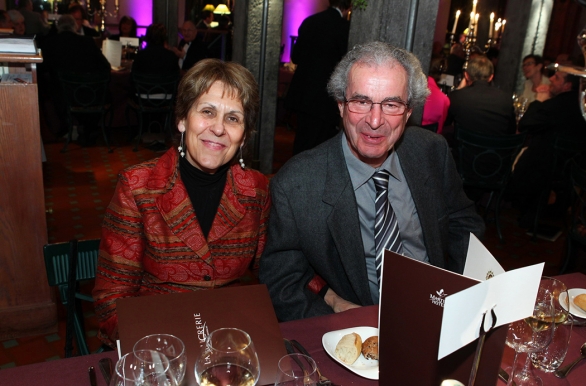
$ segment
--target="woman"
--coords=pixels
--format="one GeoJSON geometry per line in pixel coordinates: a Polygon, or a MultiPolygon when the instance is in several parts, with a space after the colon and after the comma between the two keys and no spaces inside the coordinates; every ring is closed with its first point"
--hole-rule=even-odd
{"type": "Polygon", "coordinates": [[[161,23],[155,23],[147,27],[145,38],[147,45],[145,49],[138,51],[132,65],[132,73],[165,74],[175,73],[179,74],[179,68],[177,58],[173,52],[166,48],[167,44],[167,31],[165,26],[161,23]]]}
{"type": "Polygon", "coordinates": [[[110,40],[120,40],[120,37],[137,38],[137,22],[132,17],[128,16],[124,16],[120,19],[119,26],[119,33],[115,35],[109,37],[110,40]]]}
{"type": "Polygon", "coordinates": [[[528,104],[535,101],[537,92],[536,90],[539,85],[549,85],[549,79],[543,73],[543,59],[541,56],[532,54],[524,57],[522,63],[522,67],[523,73],[526,79],[524,83],[523,90],[521,96],[522,97],[526,98],[528,104]]]}
{"type": "Polygon", "coordinates": [[[183,78],[179,86],[176,109],[176,123],[181,136],[180,145],[167,151],[162,157],[128,168],[121,173],[119,183],[105,216],[95,286],[93,293],[96,311],[99,318],[99,338],[113,348],[117,333],[116,298],[173,293],[215,288],[238,284],[238,280],[250,268],[256,274],[260,256],[264,248],[270,203],[267,178],[258,172],[245,168],[241,155],[244,141],[251,138],[259,106],[259,97],[257,85],[251,73],[239,64],[212,59],[207,59],[197,63],[183,78]]]}
{"type": "Polygon", "coordinates": [[[450,103],[448,96],[443,93],[438,84],[441,78],[442,69],[445,68],[445,60],[442,58],[434,58],[431,62],[428,79],[428,87],[430,90],[430,94],[427,99],[424,106],[423,111],[422,126],[433,127],[435,124],[437,128],[436,133],[438,134],[442,134],[444,124],[446,120],[450,103]]]}

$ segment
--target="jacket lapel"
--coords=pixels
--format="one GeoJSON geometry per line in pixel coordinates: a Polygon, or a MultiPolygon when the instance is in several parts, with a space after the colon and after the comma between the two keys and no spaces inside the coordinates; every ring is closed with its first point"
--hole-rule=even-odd
{"type": "Polygon", "coordinates": [[[341,143],[343,139],[336,141],[332,141],[328,151],[327,172],[323,198],[323,202],[332,206],[332,211],[327,220],[329,230],[340,257],[341,262],[349,277],[356,277],[351,283],[353,289],[363,304],[371,304],[372,300],[368,283],[363,246],[360,229],[357,206],[353,188],[344,158],[341,143]]]}

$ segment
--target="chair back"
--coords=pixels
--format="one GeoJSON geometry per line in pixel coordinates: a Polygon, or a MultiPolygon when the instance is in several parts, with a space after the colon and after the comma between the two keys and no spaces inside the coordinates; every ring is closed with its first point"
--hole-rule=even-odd
{"type": "Polygon", "coordinates": [[[570,161],[580,153],[586,154],[586,141],[578,140],[573,136],[567,136],[560,134],[555,137],[553,144],[553,155],[552,174],[555,176],[559,176],[562,178],[567,177],[570,172],[569,169],[570,161]]]}
{"type": "Polygon", "coordinates": [[[132,72],[132,80],[137,98],[137,103],[141,110],[153,112],[169,112],[173,110],[179,77],[179,73],[167,74],[145,74],[132,72]]]}
{"type": "Polygon", "coordinates": [[[80,281],[95,278],[100,240],[93,239],[81,241],[73,240],[68,242],[45,245],[43,250],[48,281],[50,286],[58,286],[62,303],[67,308],[65,357],[71,357],[73,349],[72,344],[73,333],[75,333],[78,351],[82,356],[90,353],[86,342],[83,326],[83,316],[80,316],[80,309],[76,304],[81,300],[93,302],[92,295],[81,293],[78,289],[80,281]]]}
{"type": "Polygon", "coordinates": [[[58,75],[67,107],[70,111],[83,112],[97,112],[107,109],[106,105],[108,93],[108,87],[110,76],[110,72],[86,73],[75,73],[59,72],[58,75]]]}
{"type": "Polygon", "coordinates": [[[480,134],[463,129],[460,127],[456,129],[457,149],[457,161],[458,170],[464,184],[465,185],[492,190],[504,189],[509,179],[512,172],[512,165],[525,140],[526,133],[504,136],[492,136],[480,134]]]}
{"type": "Polygon", "coordinates": [[[434,133],[437,133],[438,129],[438,122],[426,125],[422,125],[421,127],[434,133]]]}

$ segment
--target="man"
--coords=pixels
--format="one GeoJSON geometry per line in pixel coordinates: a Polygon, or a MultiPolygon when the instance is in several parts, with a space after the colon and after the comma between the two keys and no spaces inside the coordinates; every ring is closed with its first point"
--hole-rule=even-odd
{"type": "Polygon", "coordinates": [[[417,127],[404,128],[413,109],[423,105],[428,94],[427,81],[419,62],[413,54],[379,41],[357,46],[344,57],[331,76],[328,88],[336,101],[344,124],[344,131],[316,148],[298,155],[289,161],[271,181],[272,204],[267,243],[260,261],[260,281],[267,284],[279,320],[291,320],[342,311],[358,306],[379,303],[379,276],[377,255],[390,245],[375,241],[375,207],[382,203],[387,215],[384,224],[396,217],[393,226],[381,228],[379,234],[390,232],[397,237],[394,225],[398,224],[398,245],[392,244],[390,248],[418,260],[461,273],[464,266],[470,231],[480,237],[485,229],[482,221],[465,195],[447,144],[442,137],[417,127]],[[381,186],[389,192],[378,195],[373,177],[380,181],[380,172],[388,177],[388,183],[381,186]],[[321,277],[326,284],[309,290],[307,284],[321,277]]]}
{"type": "Polygon", "coordinates": [[[14,9],[7,11],[8,16],[10,17],[13,29],[13,35],[17,35],[21,36],[26,34],[25,27],[24,18],[20,12],[17,10],[14,9]]]}
{"type": "Polygon", "coordinates": [[[23,15],[24,19],[25,27],[25,33],[28,35],[45,35],[50,31],[50,26],[43,20],[42,16],[38,13],[33,11],[33,7],[32,0],[19,0],[19,12],[23,15]]]}
{"type": "Polygon", "coordinates": [[[92,28],[84,24],[85,19],[84,16],[85,12],[84,8],[80,5],[73,5],[68,10],[68,14],[72,15],[76,22],[76,32],[81,35],[92,37],[92,38],[100,36],[99,32],[92,28]]]}
{"type": "MultiPolygon", "coordinates": [[[[558,135],[575,140],[576,144],[586,142],[586,122],[581,113],[578,87],[580,78],[558,70],[554,75],[549,78],[550,85],[543,84],[537,87],[536,100],[528,106],[527,110],[519,123],[519,131],[526,131],[531,137],[531,142],[517,163],[513,175],[511,187],[513,203],[520,211],[519,227],[528,228],[532,227],[538,205],[538,200],[553,166],[553,142],[558,135]]],[[[565,197],[558,197],[558,205],[562,211],[567,208],[562,200],[565,197]]]]}
{"type": "Polygon", "coordinates": [[[334,136],[338,130],[339,117],[335,103],[329,96],[327,92],[327,82],[334,68],[347,51],[349,28],[349,22],[344,18],[351,7],[351,0],[329,0],[330,7],[324,11],[306,18],[299,28],[298,37],[292,51],[291,59],[297,66],[286,96],[285,107],[296,114],[297,118],[296,133],[293,148],[293,155],[312,148],[334,136]]]}
{"type": "Polygon", "coordinates": [[[203,11],[202,14],[202,18],[198,23],[196,27],[196,29],[207,29],[212,28],[211,23],[212,23],[214,19],[214,15],[212,11],[203,11]]]}
{"type": "Polygon", "coordinates": [[[523,58],[522,69],[524,75],[526,79],[521,96],[527,99],[527,105],[536,99],[537,91],[537,87],[541,85],[549,85],[549,80],[543,73],[543,60],[542,56],[530,54],[523,58]]]}
{"type": "Polygon", "coordinates": [[[7,11],[3,10],[0,10],[0,28],[3,29],[8,29],[12,30],[13,26],[12,21],[7,11]]]}
{"type": "Polygon", "coordinates": [[[200,40],[196,39],[197,33],[195,25],[191,20],[186,20],[181,28],[181,33],[183,38],[180,42],[178,47],[172,47],[172,50],[179,59],[179,66],[183,72],[188,70],[198,61],[207,57],[205,46],[200,40]]]}
{"type": "Polygon", "coordinates": [[[486,56],[478,56],[469,61],[467,68],[464,72],[464,81],[460,89],[454,91],[449,94],[450,104],[446,125],[454,122],[462,128],[466,130],[488,135],[506,135],[515,133],[515,119],[512,95],[491,85],[494,69],[491,61],[486,56]]]}

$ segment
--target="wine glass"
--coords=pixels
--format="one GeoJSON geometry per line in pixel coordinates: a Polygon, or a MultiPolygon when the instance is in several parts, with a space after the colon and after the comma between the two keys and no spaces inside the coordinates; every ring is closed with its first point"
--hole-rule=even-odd
{"type": "Polygon", "coordinates": [[[151,350],[138,350],[126,354],[117,362],[110,382],[110,386],[142,386],[146,385],[153,386],[177,386],[174,382],[173,376],[169,373],[170,365],[169,361],[165,355],[157,351],[151,350]]]}
{"type": "Polygon", "coordinates": [[[540,285],[548,289],[553,295],[553,303],[555,315],[554,319],[555,323],[553,334],[552,342],[544,349],[530,354],[533,365],[544,372],[553,372],[561,365],[566,355],[572,328],[572,320],[569,311],[569,297],[566,285],[559,280],[547,277],[543,277],[540,285]]]}
{"type": "Polygon", "coordinates": [[[528,356],[522,369],[517,372],[516,367],[519,353],[523,352],[529,354],[543,349],[551,342],[555,324],[555,309],[553,305],[553,294],[547,287],[547,277],[542,280],[544,286],[540,285],[534,305],[533,314],[528,317],[510,324],[506,340],[506,344],[515,350],[515,357],[507,386],[515,384],[521,386],[542,386],[542,382],[540,378],[533,373],[530,357],[528,356]]]}
{"type": "Polygon", "coordinates": [[[258,381],[260,370],[260,366],[254,345],[248,333],[236,328],[223,328],[214,331],[209,334],[206,340],[206,347],[195,361],[195,374],[197,382],[201,386],[254,386],[258,381]]]}
{"type": "Polygon", "coordinates": [[[317,373],[317,366],[315,362],[311,357],[297,353],[294,353],[283,356],[279,361],[278,366],[278,370],[274,386],[316,386],[319,379],[317,373]]]}
{"type": "Polygon", "coordinates": [[[173,335],[167,334],[154,334],[143,337],[134,344],[133,351],[142,350],[154,350],[160,352],[166,356],[170,363],[170,369],[177,385],[181,384],[185,375],[187,360],[185,352],[185,346],[182,340],[173,335]]]}

